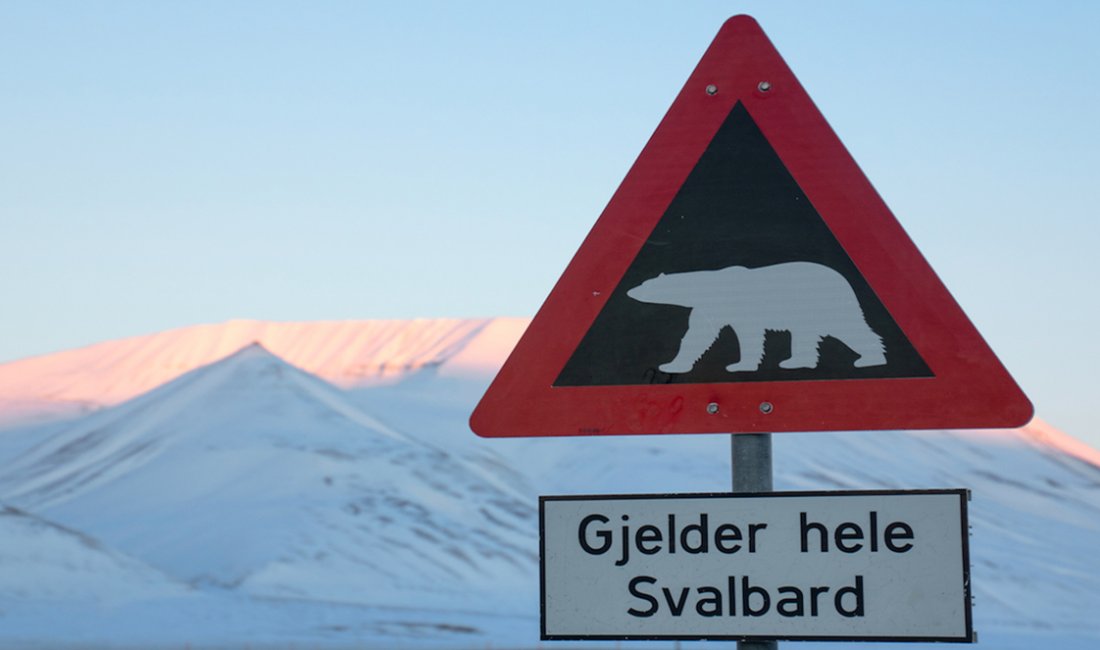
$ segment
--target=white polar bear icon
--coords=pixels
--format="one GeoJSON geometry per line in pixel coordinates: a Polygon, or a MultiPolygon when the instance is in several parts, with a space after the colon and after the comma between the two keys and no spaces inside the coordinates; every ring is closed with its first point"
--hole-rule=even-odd
{"type": "Polygon", "coordinates": [[[665,373],[688,373],[717,339],[725,326],[733,328],[740,346],[740,360],[725,367],[730,372],[758,370],[763,359],[765,331],[789,331],[791,336],[791,356],[778,364],[783,369],[816,368],[819,362],[818,344],[825,335],[836,338],[861,356],[854,361],[855,368],[886,365],[882,338],[868,326],[854,291],[843,276],[827,266],[808,262],[791,262],[751,269],[739,265],[717,270],[661,274],[629,290],[626,295],[640,302],[690,307],[689,325],[674,359],[658,367],[665,373]]]}

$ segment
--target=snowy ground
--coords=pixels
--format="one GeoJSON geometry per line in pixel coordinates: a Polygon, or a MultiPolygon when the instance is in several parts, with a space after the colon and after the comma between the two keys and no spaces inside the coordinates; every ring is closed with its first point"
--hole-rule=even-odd
{"type": "MultiPolygon", "coordinates": [[[[724,491],[730,482],[728,435],[483,441],[469,432],[465,419],[523,324],[515,321],[418,321],[365,326],[237,323],[154,335],[0,366],[0,464],[0,648],[613,648],[734,647],[734,643],[554,643],[538,641],[537,495],[724,491]],[[243,351],[162,385],[234,344],[243,351]],[[298,361],[292,367],[272,352],[279,347],[298,361]]],[[[1100,469],[1096,452],[1038,421],[1017,431],[788,434],[774,436],[777,490],[969,487],[974,495],[971,509],[975,628],[982,648],[1100,648],[1100,469]]],[[[885,648],[900,645],[799,643],[799,648],[885,648]]]]}

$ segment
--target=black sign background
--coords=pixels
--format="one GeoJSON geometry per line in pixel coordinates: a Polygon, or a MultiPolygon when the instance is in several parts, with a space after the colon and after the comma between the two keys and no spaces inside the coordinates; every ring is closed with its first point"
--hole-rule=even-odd
{"type": "Polygon", "coordinates": [[[794,180],[741,103],[736,104],[556,380],[554,386],[631,385],[657,383],[695,383],[908,377],[931,377],[931,371],[891,317],[794,180]],[[820,363],[813,369],[782,369],[777,364],[790,356],[790,335],[786,332],[767,332],[763,362],[757,371],[727,372],[725,366],[741,358],[737,337],[728,326],[690,372],[668,375],[657,368],[675,357],[686,329],[691,308],[638,302],[625,292],[660,273],[715,270],[737,265],[753,268],[795,261],[814,262],[843,274],[857,296],[868,324],[884,341],[887,365],[857,368],[852,365],[858,355],[837,339],[825,336],[819,347],[820,363]]]}

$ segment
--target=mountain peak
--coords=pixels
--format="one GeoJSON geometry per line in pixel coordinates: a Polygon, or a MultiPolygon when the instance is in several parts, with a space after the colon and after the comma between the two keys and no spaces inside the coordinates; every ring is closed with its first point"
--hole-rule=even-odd
{"type": "Polygon", "coordinates": [[[233,354],[240,354],[261,353],[272,354],[259,340],[254,340],[233,354]]]}
{"type": "MultiPolygon", "coordinates": [[[[237,364],[279,366],[295,367],[279,355],[270,350],[258,341],[252,341],[227,355],[210,363],[199,366],[200,369],[223,364],[237,364]]],[[[296,368],[309,375],[307,371],[296,368]]]]}

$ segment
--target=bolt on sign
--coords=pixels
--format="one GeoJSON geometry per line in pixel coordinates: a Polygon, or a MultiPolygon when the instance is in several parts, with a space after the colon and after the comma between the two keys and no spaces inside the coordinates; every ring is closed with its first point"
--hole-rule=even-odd
{"type": "Polygon", "coordinates": [[[540,504],[542,639],[547,640],[709,640],[730,639],[930,641],[970,642],[972,638],[968,549],[967,492],[963,490],[892,491],[541,497],[540,504]]]}
{"type": "Polygon", "coordinates": [[[1019,426],[1030,420],[1033,407],[913,244],[754,19],[738,15],[724,25],[472,415],[472,430],[487,437],[522,436],[953,428],[1019,426]]]}

